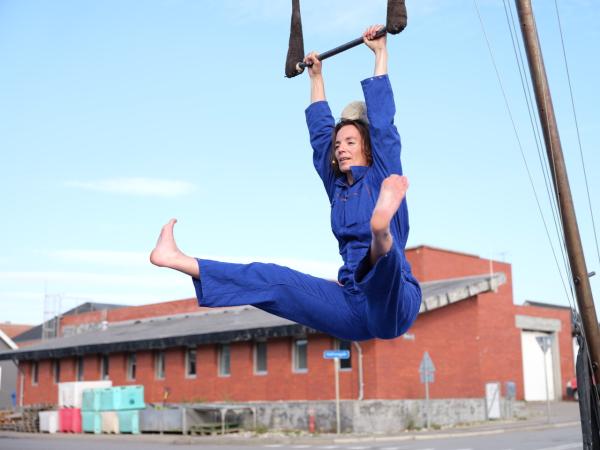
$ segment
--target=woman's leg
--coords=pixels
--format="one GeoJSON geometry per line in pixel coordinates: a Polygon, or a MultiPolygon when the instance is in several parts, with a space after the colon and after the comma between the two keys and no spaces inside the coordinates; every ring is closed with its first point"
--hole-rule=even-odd
{"type": "Polygon", "coordinates": [[[400,207],[408,188],[408,178],[398,175],[391,175],[382,182],[381,189],[370,221],[372,237],[369,255],[369,261],[371,268],[375,265],[379,258],[387,254],[392,248],[394,242],[390,229],[390,224],[394,216],[400,207]]]}
{"type": "Polygon", "coordinates": [[[337,283],[310,276],[282,266],[258,263],[246,264],[236,264],[197,259],[186,255],[177,247],[172,230],[177,220],[172,219],[162,229],[156,246],[150,256],[150,261],[155,265],[177,270],[192,277],[200,306],[214,307],[251,305],[273,314],[343,339],[352,340],[362,340],[371,338],[363,316],[358,312],[363,302],[347,293],[337,283]]]}
{"type": "Polygon", "coordinates": [[[262,263],[238,264],[199,259],[198,262],[202,275],[201,279],[193,278],[197,298],[201,306],[214,307],[251,305],[270,313],[337,337],[348,340],[363,340],[373,337],[369,332],[364,317],[364,299],[349,294],[337,283],[308,275],[283,266],[262,263]]]}
{"type": "MultiPolygon", "coordinates": [[[[365,311],[367,327],[374,337],[385,339],[395,338],[406,332],[418,315],[421,303],[421,290],[417,281],[411,273],[410,266],[404,255],[403,251],[394,246],[387,254],[379,258],[375,265],[357,284],[360,290],[366,299],[365,306],[365,311]]],[[[365,257],[364,263],[369,259],[365,257]]]]}
{"type": "Polygon", "coordinates": [[[394,338],[404,333],[416,319],[421,303],[421,291],[418,283],[412,274],[400,243],[395,243],[390,228],[390,223],[400,206],[408,188],[408,181],[405,176],[391,175],[382,182],[381,189],[370,221],[372,237],[369,253],[362,261],[356,273],[357,285],[366,298],[366,319],[370,332],[378,338],[394,338]]]}
{"type": "Polygon", "coordinates": [[[185,255],[177,246],[174,237],[173,229],[177,219],[171,219],[162,229],[155,247],[150,254],[150,260],[152,264],[162,267],[172,268],[195,278],[199,278],[199,269],[198,264],[195,258],[185,255]]]}

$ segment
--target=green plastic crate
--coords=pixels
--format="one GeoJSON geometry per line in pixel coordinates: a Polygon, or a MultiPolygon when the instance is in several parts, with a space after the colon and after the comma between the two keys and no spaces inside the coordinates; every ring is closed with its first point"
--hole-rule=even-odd
{"type": "Polygon", "coordinates": [[[143,409],[145,408],[144,397],[144,385],[134,385],[132,386],[121,386],[104,389],[101,390],[100,397],[100,410],[105,411],[116,410],[114,411],[124,410],[143,409]]]}
{"type": "Polygon", "coordinates": [[[105,388],[99,390],[100,404],[100,411],[109,411],[114,410],[115,398],[115,391],[111,388],[105,388]]]}
{"type": "Polygon", "coordinates": [[[118,416],[119,420],[119,429],[120,433],[127,433],[138,434],[140,433],[139,420],[139,410],[121,410],[117,411],[118,416]]]}
{"type": "Polygon", "coordinates": [[[87,389],[83,391],[82,402],[82,411],[100,411],[101,407],[101,393],[102,389],[87,389]]]}
{"type": "Polygon", "coordinates": [[[82,419],[82,427],[84,433],[90,433],[101,434],[102,424],[101,416],[99,412],[89,411],[81,411],[82,419]]]}
{"type": "Polygon", "coordinates": [[[114,409],[117,410],[124,410],[143,409],[145,408],[144,397],[144,385],[134,385],[132,386],[120,386],[111,388],[116,391],[114,409]]]}

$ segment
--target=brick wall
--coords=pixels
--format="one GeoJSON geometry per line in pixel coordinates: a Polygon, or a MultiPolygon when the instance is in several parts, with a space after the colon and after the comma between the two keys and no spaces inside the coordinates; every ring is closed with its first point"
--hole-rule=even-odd
{"type": "MultiPolygon", "coordinates": [[[[490,273],[490,260],[481,258],[477,256],[459,252],[439,249],[427,246],[421,246],[412,248],[406,250],[406,256],[411,265],[412,271],[416,278],[421,282],[478,275],[490,273]]],[[[494,272],[501,272],[500,267],[510,266],[507,264],[494,261],[492,268],[494,272]]]]}

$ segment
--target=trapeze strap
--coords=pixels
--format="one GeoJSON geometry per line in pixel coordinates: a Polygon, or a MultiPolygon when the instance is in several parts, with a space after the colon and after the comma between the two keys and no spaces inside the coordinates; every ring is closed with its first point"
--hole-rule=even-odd
{"type": "MultiPolygon", "coordinates": [[[[300,7],[299,0],[292,0],[292,11],[289,44],[285,67],[285,71],[286,77],[290,78],[302,73],[306,66],[303,62],[305,53],[304,49],[300,7]]],[[[407,21],[407,16],[405,0],[388,0],[387,11],[386,25],[384,29],[377,33],[376,38],[386,33],[395,34],[399,33],[406,27],[407,21]]],[[[361,44],[364,40],[360,37],[337,47],[331,50],[319,54],[319,60],[323,60],[332,56],[361,44]]]]}

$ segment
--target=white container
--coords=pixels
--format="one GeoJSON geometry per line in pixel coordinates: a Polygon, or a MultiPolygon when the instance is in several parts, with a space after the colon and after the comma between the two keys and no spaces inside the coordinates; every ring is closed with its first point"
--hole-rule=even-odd
{"type": "Polygon", "coordinates": [[[102,433],[112,433],[119,434],[119,422],[118,415],[116,411],[105,411],[100,413],[102,420],[102,433]]]}
{"type": "Polygon", "coordinates": [[[58,431],[59,417],[59,411],[41,411],[37,414],[39,414],[39,426],[41,432],[55,433],[58,431]]]}
{"type": "Polygon", "coordinates": [[[112,381],[108,380],[104,380],[100,381],[91,381],[67,382],[59,383],[59,399],[58,397],[59,408],[77,408],[81,409],[82,405],[83,391],[86,389],[103,388],[112,387],[112,381]]]}

